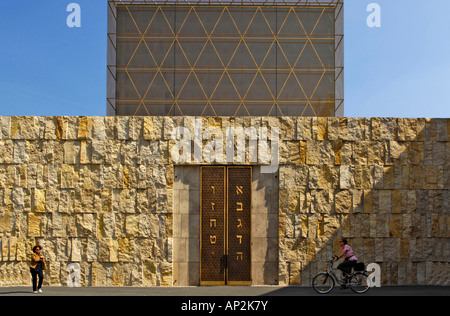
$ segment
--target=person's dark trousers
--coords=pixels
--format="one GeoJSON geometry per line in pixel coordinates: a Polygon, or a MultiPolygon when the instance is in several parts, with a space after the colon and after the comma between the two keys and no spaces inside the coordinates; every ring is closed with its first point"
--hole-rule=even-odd
{"type": "Polygon", "coordinates": [[[30,272],[32,276],[33,287],[33,291],[37,291],[38,288],[39,290],[42,286],[44,276],[43,275],[43,271],[41,270],[36,270],[32,268],[30,268],[30,272]],[[39,278],[39,284],[37,284],[38,282],[38,276],[39,278]]]}
{"type": "Polygon", "coordinates": [[[350,274],[351,273],[351,269],[357,264],[357,261],[345,260],[347,261],[345,261],[338,265],[338,269],[342,271],[346,274],[350,274]]]}

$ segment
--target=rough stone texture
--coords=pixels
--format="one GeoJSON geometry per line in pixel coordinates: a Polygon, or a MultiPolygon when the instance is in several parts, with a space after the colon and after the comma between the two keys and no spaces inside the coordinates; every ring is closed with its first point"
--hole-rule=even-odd
{"type": "MultiPolygon", "coordinates": [[[[174,286],[174,276],[188,278],[196,275],[177,272],[187,267],[174,261],[174,253],[179,257],[197,249],[197,244],[177,230],[190,225],[188,212],[173,210],[180,207],[185,188],[174,190],[174,164],[170,153],[176,141],[171,138],[173,128],[184,125],[194,135],[194,117],[0,117],[0,286],[29,285],[31,280],[28,268],[29,254],[33,244],[40,243],[49,262],[45,284],[66,286],[72,274],[70,263],[79,264],[81,286],[174,286]],[[182,255],[183,243],[191,242],[182,255]]],[[[272,190],[278,206],[278,244],[272,239],[265,241],[256,234],[255,244],[278,248],[278,267],[278,284],[309,284],[313,275],[326,267],[326,261],[340,250],[336,243],[339,238],[346,237],[360,259],[366,263],[377,262],[381,267],[382,284],[450,284],[449,272],[450,119],[362,118],[281,118],[271,117],[223,118],[202,118],[202,128],[215,127],[225,133],[226,127],[280,127],[278,194],[272,190]]],[[[252,163],[247,139],[245,164],[267,163],[267,156],[259,157],[252,163]]],[[[192,154],[190,165],[208,164],[205,160],[197,162],[192,154]]],[[[192,150],[201,144],[193,140],[192,150]]],[[[203,146],[210,145],[203,139],[203,146]]]]}
{"type": "Polygon", "coordinates": [[[328,266],[326,261],[341,250],[336,243],[341,238],[347,238],[360,260],[367,264],[373,262],[378,263],[381,267],[382,284],[429,284],[450,285],[449,266],[450,250],[449,235],[450,143],[449,119],[357,118],[334,118],[308,119],[298,118],[296,140],[300,146],[306,141],[306,161],[296,165],[287,163],[280,165],[280,242],[280,284],[295,284],[310,285],[313,276],[328,266]]]}

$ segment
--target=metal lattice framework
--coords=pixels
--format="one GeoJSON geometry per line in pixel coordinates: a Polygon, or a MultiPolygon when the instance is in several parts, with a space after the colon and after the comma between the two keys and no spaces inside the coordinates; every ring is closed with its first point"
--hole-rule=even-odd
{"type": "Polygon", "coordinates": [[[114,86],[114,93],[109,93],[108,102],[115,115],[186,115],[219,116],[285,115],[306,116],[334,116],[343,103],[342,94],[336,91],[337,82],[342,79],[343,66],[336,56],[342,45],[343,35],[336,32],[336,23],[342,13],[342,0],[262,1],[111,1],[109,2],[110,14],[109,39],[115,60],[109,58],[109,87],[114,86]]]}

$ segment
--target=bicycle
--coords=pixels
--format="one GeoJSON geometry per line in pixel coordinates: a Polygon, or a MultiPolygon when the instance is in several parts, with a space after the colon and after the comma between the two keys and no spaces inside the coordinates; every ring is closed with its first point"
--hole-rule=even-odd
{"type": "Polygon", "coordinates": [[[312,281],[312,285],[315,291],[321,294],[326,294],[330,292],[334,287],[336,282],[344,288],[350,288],[354,292],[360,294],[367,292],[369,289],[368,276],[365,271],[364,263],[360,263],[353,269],[351,273],[348,277],[341,280],[337,277],[336,273],[333,270],[333,265],[335,261],[336,256],[333,256],[330,262],[330,267],[328,271],[320,273],[315,276],[312,281]]]}

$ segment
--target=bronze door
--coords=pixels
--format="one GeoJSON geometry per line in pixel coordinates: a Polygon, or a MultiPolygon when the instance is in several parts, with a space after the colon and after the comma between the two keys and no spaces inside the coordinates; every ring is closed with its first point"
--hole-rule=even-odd
{"type": "Polygon", "coordinates": [[[201,168],[201,244],[200,277],[201,284],[251,284],[251,249],[250,245],[251,237],[251,184],[252,172],[251,167],[234,167],[213,166],[201,168]]]}

